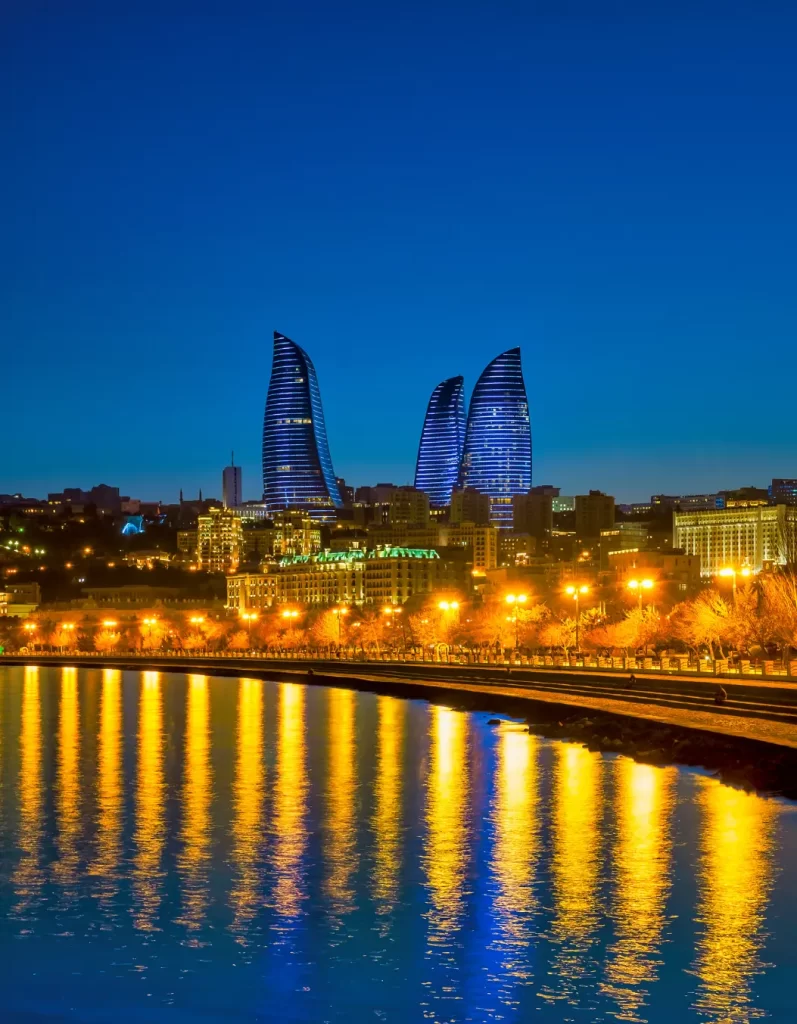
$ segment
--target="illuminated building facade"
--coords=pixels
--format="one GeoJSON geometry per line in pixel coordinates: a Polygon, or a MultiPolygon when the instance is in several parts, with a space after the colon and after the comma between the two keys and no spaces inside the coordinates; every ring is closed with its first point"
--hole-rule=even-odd
{"type": "Polygon", "coordinates": [[[236,570],[243,556],[243,536],[241,518],[232,510],[214,508],[197,518],[197,564],[200,570],[215,572],[227,572],[236,570]]]}
{"type": "Polygon", "coordinates": [[[268,572],[233,575],[227,579],[227,608],[232,611],[286,604],[309,606],[328,606],[343,604],[401,605],[410,597],[447,586],[463,592],[467,587],[471,564],[463,559],[442,559],[435,550],[385,546],[370,550],[326,551],[311,556],[299,555],[285,556],[268,572]]]}
{"type": "Polygon", "coordinates": [[[781,565],[797,560],[797,508],[784,505],[771,507],[736,508],[703,512],[675,513],[673,523],[673,547],[700,558],[702,576],[713,576],[728,568],[739,569],[745,567],[756,573],[767,565],[781,565]]]}
{"type": "Polygon", "coordinates": [[[272,370],[265,410],[262,452],[264,499],[271,513],[288,508],[305,510],[316,520],[334,519],[335,511],[342,503],[330,455],[318,382],[312,360],[301,347],[280,333],[274,331],[274,346],[272,370]]]}
{"type": "Polygon", "coordinates": [[[531,487],[532,455],[528,401],[522,371],[520,349],[514,348],[496,357],[485,369],[475,385],[469,409],[460,480],[462,487],[471,487],[490,496],[490,517],[492,522],[505,529],[512,526],[512,499],[514,495],[527,493],[531,487]]]}
{"type": "Polygon", "coordinates": [[[442,382],[435,387],[428,404],[418,452],[415,477],[415,487],[429,495],[431,506],[437,508],[449,505],[453,488],[457,485],[465,438],[466,418],[463,376],[456,376],[442,382]]]}

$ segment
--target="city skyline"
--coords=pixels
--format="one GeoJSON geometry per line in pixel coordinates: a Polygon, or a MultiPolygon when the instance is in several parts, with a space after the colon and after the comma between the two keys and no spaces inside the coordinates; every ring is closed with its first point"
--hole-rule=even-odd
{"type": "Polygon", "coordinates": [[[797,452],[793,415],[779,385],[797,372],[797,310],[793,291],[797,142],[788,131],[797,79],[788,43],[797,27],[797,11],[734,12],[625,10],[608,19],[586,4],[556,11],[459,8],[455,37],[443,12],[411,4],[397,24],[384,11],[362,6],[354,34],[332,9],[262,11],[245,20],[227,19],[222,33],[184,33],[181,18],[73,10],[63,16],[20,7],[9,18],[0,79],[13,103],[0,179],[6,199],[0,281],[0,331],[9,353],[4,409],[15,433],[0,470],[0,489],[40,493],[72,481],[125,480],[124,489],[168,500],[182,487],[214,492],[230,447],[241,461],[248,498],[257,496],[268,325],[308,341],[323,386],[335,472],[352,482],[411,481],[424,406],[434,385],[456,371],[472,385],[494,351],[523,347],[533,409],[536,479],[556,482],[566,494],[598,486],[630,501],[660,490],[685,493],[793,475],[797,452]],[[84,427],[79,446],[64,424],[84,427]]]}

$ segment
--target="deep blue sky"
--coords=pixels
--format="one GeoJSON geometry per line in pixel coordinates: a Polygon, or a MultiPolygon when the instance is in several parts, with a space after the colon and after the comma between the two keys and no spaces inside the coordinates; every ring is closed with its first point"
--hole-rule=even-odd
{"type": "Polygon", "coordinates": [[[173,499],[180,487],[215,494],[230,448],[243,465],[245,496],[260,496],[260,435],[275,327],[309,351],[319,373],[335,470],[352,482],[411,481],[426,400],[439,379],[463,372],[469,391],[483,366],[502,349],[521,345],[532,413],[535,482],[559,484],[567,494],[597,486],[624,499],[766,482],[773,475],[797,475],[797,131],[797,9],[794,4],[452,2],[129,5],[5,0],[0,17],[0,93],[2,100],[0,279],[4,437],[0,490],[33,493],[105,481],[140,497],[173,499]]]}

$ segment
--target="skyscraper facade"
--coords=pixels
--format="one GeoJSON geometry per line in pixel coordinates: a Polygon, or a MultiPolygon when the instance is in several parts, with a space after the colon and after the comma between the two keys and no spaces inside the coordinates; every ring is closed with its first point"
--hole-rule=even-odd
{"type": "Polygon", "coordinates": [[[439,508],[450,504],[452,490],[457,484],[465,437],[466,419],[463,376],[456,376],[441,382],[433,391],[428,405],[418,452],[415,477],[415,487],[429,495],[431,507],[439,508]]]}
{"type": "Polygon", "coordinates": [[[497,356],[485,369],[475,385],[469,409],[460,478],[461,486],[472,487],[490,496],[490,519],[497,525],[508,528],[512,526],[512,496],[527,493],[531,486],[532,454],[528,402],[522,370],[519,347],[497,356]]]}
{"type": "Polygon", "coordinates": [[[342,503],[330,455],[317,376],[311,359],[299,345],[275,331],[272,371],[265,410],[262,451],[264,498],[270,512],[290,508],[306,510],[312,518],[320,520],[334,518],[335,511],[342,503]]]}
{"type": "Polygon", "coordinates": [[[231,464],[223,469],[222,488],[223,504],[225,508],[238,508],[242,502],[242,470],[240,466],[234,466],[234,453],[231,459],[231,464]]]}

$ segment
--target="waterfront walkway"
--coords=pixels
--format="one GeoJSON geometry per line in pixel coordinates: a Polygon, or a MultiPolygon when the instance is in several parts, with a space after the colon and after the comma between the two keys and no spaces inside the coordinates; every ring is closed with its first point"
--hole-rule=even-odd
{"type": "Polygon", "coordinates": [[[224,674],[253,675],[379,690],[409,696],[466,695],[499,701],[529,702],[528,715],[532,720],[534,703],[601,712],[797,749],[797,683],[785,680],[769,681],[744,676],[733,679],[636,672],[632,683],[629,673],[520,667],[507,669],[495,666],[328,660],[254,656],[149,654],[114,656],[71,653],[67,655],[5,655],[0,664],[48,664],[224,674]],[[720,685],[726,693],[720,706],[716,699],[720,685]]]}

